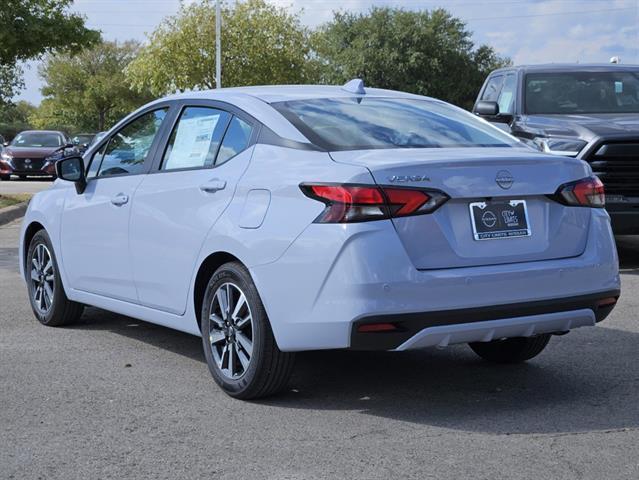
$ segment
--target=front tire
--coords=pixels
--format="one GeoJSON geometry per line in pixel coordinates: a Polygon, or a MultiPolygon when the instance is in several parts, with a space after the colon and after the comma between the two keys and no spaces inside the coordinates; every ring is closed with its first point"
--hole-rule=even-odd
{"type": "Polygon", "coordinates": [[[211,278],[207,286],[203,302],[201,328],[204,353],[211,374],[218,385],[230,396],[240,399],[253,399],[268,396],[276,393],[285,387],[292,372],[295,354],[279,351],[267,316],[256,288],[247,269],[238,262],[231,262],[220,267],[211,278]]]}
{"type": "Polygon", "coordinates": [[[37,232],[32,239],[29,246],[25,268],[27,278],[30,303],[35,316],[44,326],[64,326],[75,322],[82,316],[84,305],[68,300],[63,288],[53,248],[49,236],[43,228],[37,232]]]}
{"type": "Polygon", "coordinates": [[[469,345],[474,352],[481,357],[486,360],[497,363],[518,363],[526,361],[535,357],[541,353],[547,345],[551,336],[550,334],[543,334],[533,337],[520,337],[488,342],[482,342],[470,343],[469,345]]]}

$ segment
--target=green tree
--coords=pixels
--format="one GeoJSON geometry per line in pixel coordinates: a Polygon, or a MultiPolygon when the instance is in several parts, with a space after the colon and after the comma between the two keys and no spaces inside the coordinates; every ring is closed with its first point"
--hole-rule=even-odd
{"type": "MultiPolygon", "coordinates": [[[[222,78],[224,86],[255,85],[259,84],[306,83],[312,80],[312,72],[307,61],[310,50],[308,40],[309,32],[301,26],[298,16],[287,13],[286,9],[271,5],[262,0],[248,0],[243,2],[222,6],[222,78]]],[[[177,15],[168,18],[150,35],[148,45],[143,48],[139,56],[127,69],[127,74],[133,86],[138,89],[149,88],[156,96],[170,92],[215,87],[215,8],[211,0],[203,0],[198,3],[183,6],[177,15]]]]}
{"type": "Polygon", "coordinates": [[[67,10],[73,0],[3,0],[0,10],[0,102],[6,102],[23,86],[22,73],[19,62],[38,57],[43,54],[58,51],[74,52],[99,40],[100,35],[98,31],[87,29],[84,24],[84,18],[67,10]]]}
{"type": "Polygon", "coordinates": [[[409,11],[397,8],[374,8],[364,14],[335,13],[332,20],[319,28],[313,36],[312,41],[317,61],[321,67],[321,80],[325,83],[342,83],[356,77],[363,78],[368,86],[400,90],[436,97],[466,108],[470,108],[489,70],[508,64],[509,60],[498,56],[493,49],[485,45],[475,48],[470,33],[463,22],[442,9],[430,11],[409,11]]]}
{"type": "Polygon", "coordinates": [[[47,56],[40,69],[40,74],[45,82],[42,92],[45,97],[39,109],[32,118],[34,125],[40,128],[55,126],[71,126],[76,130],[102,131],[134,109],[150,100],[152,96],[147,92],[132,91],[125,80],[124,70],[136,56],[139,49],[138,42],[129,41],[124,43],[110,42],[102,42],[75,55],[68,54],[47,56]]]}
{"type": "Polygon", "coordinates": [[[0,133],[6,140],[10,140],[18,133],[23,130],[29,129],[32,126],[29,118],[37,108],[27,101],[17,101],[19,102],[0,105],[0,133]]]}

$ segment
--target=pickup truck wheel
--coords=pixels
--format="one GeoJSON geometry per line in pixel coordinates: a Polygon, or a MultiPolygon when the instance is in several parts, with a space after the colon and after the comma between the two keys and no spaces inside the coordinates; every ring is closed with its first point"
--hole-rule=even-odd
{"type": "Polygon", "coordinates": [[[49,236],[43,228],[37,232],[32,239],[28,249],[25,268],[28,285],[29,299],[34,314],[41,323],[48,326],[60,326],[74,323],[82,316],[84,305],[69,300],[64,292],[53,248],[49,236]]]}
{"type": "Polygon", "coordinates": [[[498,363],[519,363],[533,358],[542,352],[549,342],[551,334],[543,334],[533,337],[520,337],[488,342],[482,342],[470,343],[469,345],[474,352],[481,357],[486,360],[498,363]]]}
{"type": "Polygon", "coordinates": [[[285,387],[292,372],[295,354],[280,351],[277,345],[267,316],[256,288],[247,269],[240,262],[232,262],[224,265],[215,272],[208,283],[203,301],[201,329],[204,353],[211,374],[218,385],[230,396],[241,399],[253,399],[268,396],[276,393],[285,387]]]}

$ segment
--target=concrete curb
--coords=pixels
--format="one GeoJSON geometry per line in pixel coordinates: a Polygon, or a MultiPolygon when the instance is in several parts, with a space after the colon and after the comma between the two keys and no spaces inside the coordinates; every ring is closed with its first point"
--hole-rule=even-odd
{"type": "Polygon", "coordinates": [[[14,220],[23,216],[26,212],[29,202],[27,201],[0,209],[0,226],[10,222],[14,220]]]}

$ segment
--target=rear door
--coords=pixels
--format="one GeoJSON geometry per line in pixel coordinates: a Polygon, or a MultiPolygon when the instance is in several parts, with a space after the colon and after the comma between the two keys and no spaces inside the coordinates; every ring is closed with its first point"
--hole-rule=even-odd
{"type": "Polygon", "coordinates": [[[87,189],[79,195],[74,189],[69,189],[62,215],[61,241],[64,266],[72,288],[125,301],[137,302],[128,238],[132,199],[150,166],[157,143],[158,136],[168,112],[168,105],[142,113],[113,134],[93,156],[88,169],[87,189]]]}
{"type": "Polygon", "coordinates": [[[256,136],[258,124],[246,114],[223,103],[197,101],[182,103],[180,113],[162,150],[157,156],[153,170],[143,181],[137,190],[131,218],[130,245],[132,255],[135,281],[140,301],[143,305],[176,314],[182,314],[186,309],[188,292],[197,257],[209,231],[231,201],[237,183],[249,164],[256,136]]]}

